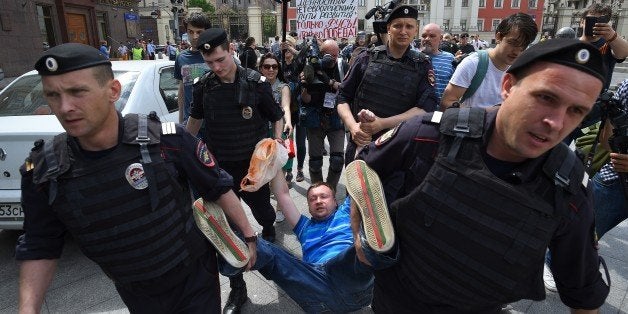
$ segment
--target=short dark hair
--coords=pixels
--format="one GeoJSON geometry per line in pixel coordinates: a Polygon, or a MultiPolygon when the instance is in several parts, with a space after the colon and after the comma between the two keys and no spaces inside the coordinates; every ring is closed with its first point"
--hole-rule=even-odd
{"type": "Polygon", "coordinates": [[[610,6],[599,3],[594,3],[585,9],[582,13],[581,18],[583,19],[587,16],[593,14],[599,14],[603,16],[611,16],[612,12],[612,10],[610,6]]]}
{"type": "Polygon", "coordinates": [[[207,14],[203,13],[194,13],[184,19],[184,23],[186,27],[186,28],[190,25],[199,28],[208,29],[212,27],[212,26],[211,22],[207,14]]]}
{"type": "Polygon", "coordinates": [[[501,21],[496,29],[495,34],[499,33],[503,36],[507,36],[511,31],[515,30],[519,30],[519,35],[517,39],[525,49],[533,40],[534,40],[538,33],[538,28],[535,22],[530,15],[523,13],[517,13],[509,16],[505,19],[501,21]]]}
{"type": "Polygon", "coordinates": [[[253,37],[249,37],[247,38],[246,38],[245,42],[245,46],[248,47],[252,45],[255,41],[255,38],[253,37]]]}
{"type": "Polygon", "coordinates": [[[104,86],[107,82],[113,79],[114,77],[111,65],[109,64],[103,64],[96,66],[92,67],[92,72],[94,76],[100,87],[104,86]]]}
{"type": "Polygon", "coordinates": [[[312,189],[322,186],[326,186],[327,187],[332,191],[332,196],[333,194],[335,198],[335,190],[329,183],[320,181],[322,182],[318,182],[314,183],[307,189],[306,194],[306,200],[309,196],[309,194],[312,189]]]}

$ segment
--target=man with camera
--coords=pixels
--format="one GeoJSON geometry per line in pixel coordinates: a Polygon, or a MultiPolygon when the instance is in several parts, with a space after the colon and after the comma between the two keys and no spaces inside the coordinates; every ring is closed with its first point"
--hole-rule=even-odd
{"type": "Polygon", "coordinates": [[[435,110],[438,100],[435,91],[435,76],[429,58],[423,53],[413,50],[410,46],[418,32],[417,18],[419,12],[413,7],[402,5],[394,9],[387,18],[388,41],[385,45],[369,49],[359,54],[356,61],[350,69],[346,79],[342,82],[338,95],[338,113],[350,133],[350,140],[346,146],[345,161],[347,164],[354,159],[356,148],[366,145],[389,129],[419,113],[435,110]],[[357,114],[363,109],[370,110],[375,116],[373,120],[368,122],[357,122],[357,114]]]}
{"type": "Polygon", "coordinates": [[[343,69],[339,67],[337,60],[340,53],[338,45],[335,40],[325,40],[320,47],[320,53],[316,53],[318,45],[315,38],[309,49],[315,53],[308,57],[308,64],[301,75],[303,85],[301,91],[302,108],[301,123],[307,130],[309,161],[309,172],[312,183],[323,182],[323,176],[322,171],[323,161],[324,141],[326,136],[330,146],[328,175],[325,181],[336,190],[344,164],[343,152],[344,148],[344,127],[336,110],[336,93],[347,67],[346,62],[342,62],[343,69]]]}

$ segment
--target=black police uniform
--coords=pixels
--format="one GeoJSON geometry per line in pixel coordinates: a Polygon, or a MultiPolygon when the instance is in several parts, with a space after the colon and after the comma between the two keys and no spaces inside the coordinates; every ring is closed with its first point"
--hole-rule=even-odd
{"type": "Polygon", "coordinates": [[[121,297],[132,313],[176,312],[184,308],[199,312],[220,312],[220,297],[215,250],[195,226],[192,217],[189,184],[195,185],[205,200],[215,200],[231,189],[233,180],[230,175],[220,168],[203,142],[190,135],[183,127],[170,122],[161,124],[154,115],[141,118],[132,113],[123,119],[120,115],[118,144],[111,149],[95,152],[82,150],[76,138],[70,137],[64,133],[47,142],[38,141],[22,169],[22,205],[25,210],[24,233],[19,239],[16,249],[16,260],[56,259],[60,257],[66,232],[71,233],[86,256],[96,262],[113,281],[121,297]],[[137,139],[146,138],[145,142],[137,139]]]}
{"type": "Polygon", "coordinates": [[[538,158],[521,163],[510,163],[492,159],[485,150],[494,126],[497,110],[468,109],[471,138],[457,139],[452,130],[462,119],[456,119],[461,109],[448,109],[440,124],[432,123],[432,114],[422,115],[409,120],[371,144],[360,155],[385,181],[389,174],[403,172],[405,179],[402,195],[410,191],[409,195],[393,202],[390,208],[402,257],[397,265],[376,273],[373,308],[376,312],[455,313],[482,313],[499,312],[502,304],[524,299],[541,300],[546,297],[542,278],[545,249],[549,246],[553,253],[552,267],[562,301],[569,307],[591,309],[603,304],[609,290],[598,271],[600,260],[593,239],[594,216],[589,191],[582,183],[584,168],[568,148],[560,145],[538,158]],[[558,174],[569,181],[556,180],[558,174]]]}
{"type": "MultiPolygon", "coordinates": [[[[340,86],[337,98],[338,103],[349,103],[354,116],[362,109],[369,109],[379,117],[388,117],[403,113],[415,106],[428,112],[436,110],[438,102],[434,85],[435,80],[431,64],[428,57],[422,53],[413,50],[409,47],[400,59],[396,59],[389,55],[387,46],[379,46],[360,53],[340,86]]],[[[350,140],[347,144],[345,156],[345,164],[352,162],[356,147],[354,142],[350,140]]],[[[386,131],[382,130],[381,132],[373,136],[373,140],[386,131]]]]}

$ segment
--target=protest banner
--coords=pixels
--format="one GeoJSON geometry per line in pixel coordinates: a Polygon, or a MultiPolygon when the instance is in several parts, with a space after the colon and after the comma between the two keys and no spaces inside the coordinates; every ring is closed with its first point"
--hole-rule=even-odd
{"type": "Polygon", "coordinates": [[[346,38],[355,37],[357,30],[357,0],[297,0],[297,31],[299,39],[314,36],[319,39],[340,38],[346,38]]]}

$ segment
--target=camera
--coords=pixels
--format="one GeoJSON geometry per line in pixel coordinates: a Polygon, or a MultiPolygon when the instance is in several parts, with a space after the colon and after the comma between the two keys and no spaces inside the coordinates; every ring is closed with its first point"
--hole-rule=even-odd
{"type": "Polygon", "coordinates": [[[402,0],[393,0],[382,6],[377,6],[368,11],[365,15],[365,19],[367,20],[374,16],[375,16],[373,23],[373,28],[374,32],[378,34],[382,34],[387,32],[387,17],[392,11],[402,0]]]}
{"type": "Polygon", "coordinates": [[[598,102],[600,105],[602,112],[602,119],[605,118],[613,124],[613,134],[609,139],[609,143],[612,150],[614,153],[628,154],[628,113],[622,105],[621,101],[613,98],[613,92],[603,92],[600,96],[598,102]]]}

